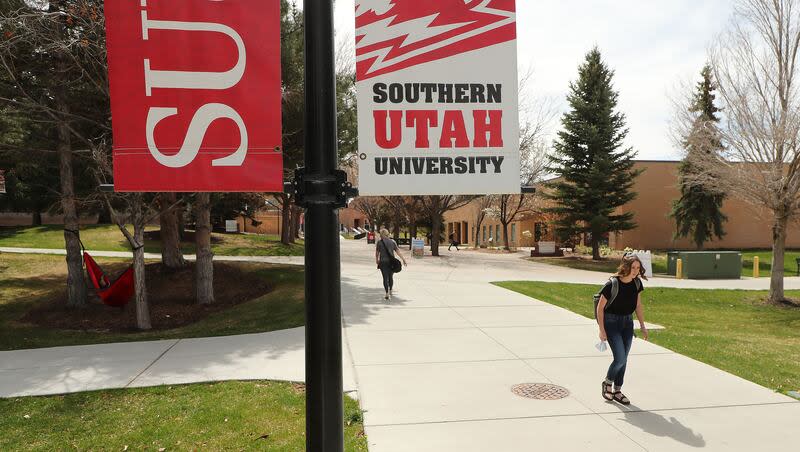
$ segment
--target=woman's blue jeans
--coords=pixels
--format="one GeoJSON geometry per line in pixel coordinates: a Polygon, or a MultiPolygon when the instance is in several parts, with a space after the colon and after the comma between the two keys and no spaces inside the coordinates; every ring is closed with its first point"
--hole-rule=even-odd
{"type": "Polygon", "coordinates": [[[632,315],[622,316],[606,312],[604,318],[605,329],[609,345],[613,354],[613,361],[609,367],[606,379],[614,382],[615,387],[619,388],[623,385],[627,362],[633,339],[634,333],[634,329],[632,315]]]}

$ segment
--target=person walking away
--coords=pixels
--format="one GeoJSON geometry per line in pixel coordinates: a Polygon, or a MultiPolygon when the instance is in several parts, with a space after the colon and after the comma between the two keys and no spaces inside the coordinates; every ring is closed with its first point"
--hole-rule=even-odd
{"type": "Polygon", "coordinates": [[[455,236],[454,234],[450,234],[449,238],[450,244],[449,248],[448,246],[448,251],[451,251],[451,249],[454,245],[456,247],[457,251],[460,251],[459,247],[458,249],[459,243],[460,242],[456,241],[455,236]]]}
{"type": "Polygon", "coordinates": [[[391,238],[388,230],[384,228],[380,230],[380,240],[377,241],[375,254],[376,264],[382,275],[385,293],[384,300],[391,300],[394,280],[393,279],[394,272],[392,268],[392,259],[396,256],[402,261],[404,266],[407,264],[403,256],[400,252],[397,243],[391,238]]]}
{"type": "Polygon", "coordinates": [[[628,357],[631,347],[634,334],[633,320],[632,316],[634,311],[639,322],[643,339],[648,341],[649,335],[645,323],[641,294],[644,290],[642,279],[647,280],[645,271],[639,258],[634,255],[624,256],[617,272],[601,290],[596,315],[599,327],[600,341],[608,341],[613,355],[613,361],[609,367],[606,377],[602,384],[602,397],[608,401],[615,401],[624,405],[629,405],[630,401],[622,392],[628,357]]]}

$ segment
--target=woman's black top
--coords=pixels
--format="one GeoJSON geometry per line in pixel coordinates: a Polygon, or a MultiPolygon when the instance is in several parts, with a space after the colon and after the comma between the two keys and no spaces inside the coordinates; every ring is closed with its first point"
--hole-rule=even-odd
{"type": "MultiPolygon", "coordinates": [[[[612,304],[606,308],[605,312],[623,316],[633,314],[637,306],[638,296],[645,289],[641,282],[637,285],[636,279],[626,284],[619,280],[619,291],[617,296],[612,304]]],[[[612,282],[609,280],[603,288],[601,293],[608,301],[611,298],[612,282]]]]}

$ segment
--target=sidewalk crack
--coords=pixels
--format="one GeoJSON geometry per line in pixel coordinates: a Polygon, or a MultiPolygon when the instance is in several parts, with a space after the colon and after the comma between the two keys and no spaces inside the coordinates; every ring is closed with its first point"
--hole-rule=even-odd
{"type": "Polygon", "coordinates": [[[182,339],[178,339],[170,346],[165,350],[157,357],[145,368],[140,372],[123,387],[125,388],[129,388],[131,384],[132,384],[141,376],[146,372],[167,353],[175,347],[179,343],[183,340],[182,339]]]}

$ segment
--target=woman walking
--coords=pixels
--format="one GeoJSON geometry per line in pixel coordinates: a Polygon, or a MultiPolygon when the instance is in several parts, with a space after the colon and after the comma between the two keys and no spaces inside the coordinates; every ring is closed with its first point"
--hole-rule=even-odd
{"type": "Polygon", "coordinates": [[[602,397],[608,401],[615,401],[624,405],[629,405],[630,401],[622,392],[628,357],[631,347],[634,334],[633,320],[632,316],[634,311],[639,322],[643,339],[648,341],[648,331],[645,325],[641,294],[644,289],[641,279],[648,280],[639,257],[632,255],[623,257],[617,272],[602,289],[596,315],[598,320],[600,341],[608,341],[613,355],[613,361],[602,384],[602,397]]]}
{"type": "Polygon", "coordinates": [[[392,267],[392,262],[395,258],[395,254],[401,260],[404,266],[407,264],[403,256],[400,252],[397,244],[389,235],[389,231],[384,228],[380,230],[380,240],[377,241],[375,255],[377,268],[380,269],[383,279],[383,284],[385,291],[384,300],[391,300],[393,287],[393,277],[394,271],[392,267]]]}

